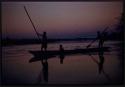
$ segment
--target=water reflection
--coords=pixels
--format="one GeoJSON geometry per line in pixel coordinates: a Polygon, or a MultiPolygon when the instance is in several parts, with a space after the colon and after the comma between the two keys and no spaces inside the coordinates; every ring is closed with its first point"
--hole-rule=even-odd
{"type": "MultiPolygon", "coordinates": [[[[42,78],[46,84],[47,82],[48,84],[48,59],[53,57],[54,56],[49,56],[47,55],[47,51],[41,51],[41,57],[38,59],[42,59],[40,60],[42,65],[42,69],[39,75],[38,76],[38,83],[41,83],[42,82],[42,78]],[[42,77],[43,75],[43,79],[42,77]]],[[[65,58],[64,51],[60,50],[59,56],[60,60],[60,64],[63,64],[64,56],[65,58]]],[[[30,60],[29,62],[34,62],[30,60]]]]}
{"type": "Polygon", "coordinates": [[[48,59],[46,51],[41,51],[41,59],[42,69],[39,75],[38,76],[38,83],[41,83],[42,81],[42,77],[43,75],[43,79],[45,83],[48,83],[48,60],[47,62],[48,59]]]}
{"type": "Polygon", "coordinates": [[[104,76],[110,81],[111,81],[111,79],[109,75],[105,72],[103,67],[104,65],[105,60],[104,55],[104,51],[99,50],[101,51],[98,52],[98,56],[99,60],[98,62],[89,52],[89,55],[94,62],[98,65],[98,72],[99,74],[103,73],[104,76]]]}
{"type": "Polygon", "coordinates": [[[44,80],[46,82],[48,82],[48,64],[47,60],[43,61],[42,59],[41,63],[42,61],[43,70],[42,68],[44,80]]]}
{"type": "Polygon", "coordinates": [[[65,55],[64,54],[60,54],[59,56],[60,60],[60,64],[63,64],[63,59],[64,61],[65,55]]]}
{"type": "MultiPolygon", "coordinates": [[[[42,68],[42,69],[39,75],[38,76],[38,83],[41,83],[43,78],[44,82],[44,83],[48,83],[48,77],[49,79],[48,74],[48,70],[49,72],[48,68],[49,70],[48,65],[48,59],[55,57],[54,55],[48,55],[48,52],[46,51],[41,51],[40,58],[35,58],[35,57],[29,60],[29,62],[34,62],[39,60],[40,62],[41,60],[42,68]]],[[[103,73],[105,77],[109,80],[111,80],[108,74],[106,74],[103,68],[104,63],[105,61],[104,56],[104,52],[105,51],[101,50],[97,52],[99,60],[99,61],[96,60],[90,52],[89,55],[92,59],[98,66],[98,72],[99,74],[103,73]]],[[[60,64],[63,64],[64,59],[66,55],[65,56],[64,50],[61,44],[60,47],[58,56],[60,59],[60,64]]],[[[82,53],[81,55],[83,55],[82,53]]]]}
{"type": "MultiPolygon", "coordinates": [[[[43,76],[43,79],[45,83],[48,83],[48,60],[49,58],[56,57],[52,55],[52,56],[51,55],[47,55],[47,51],[41,51],[41,55],[40,55],[41,57],[40,58],[36,58],[36,60],[34,60],[35,58],[33,58],[29,60],[30,64],[31,62],[35,62],[36,60],[40,60],[42,65],[42,69],[39,75],[38,75],[38,83],[41,83],[42,82],[42,76],[43,76]],[[33,59],[33,60],[32,60],[33,59]]],[[[64,51],[60,45],[61,48],[59,52],[60,64],[63,64],[63,61],[65,56],[64,54],[64,51]]]]}
{"type": "Polygon", "coordinates": [[[100,75],[103,69],[104,59],[104,55],[103,57],[104,52],[103,51],[99,51],[98,53],[99,57],[99,64],[98,62],[99,69],[99,73],[100,75]]]}
{"type": "MultiPolygon", "coordinates": [[[[40,74],[38,76],[38,84],[40,84],[42,82],[47,84],[49,79],[49,72],[48,74],[49,70],[48,63],[48,59],[55,57],[55,55],[49,54],[48,51],[41,51],[40,55],[38,56],[40,57],[36,56],[35,55],[33,59],[32,57],[29,61],[30,63],[33,62],[37,61],[41,61],[42,67],[40,74]],[[37,58],[35,57],[39,57],[37,58]],[[42,80],[43,78],[43,82],[42,80]]],[[[105,51],[100,49],[98,52],[95,52],[98,56],[99,61],[98,62],[90,52],[89,55],[94,62],[98,65],[98,73],[101,74],[102,73],[110,82],[111,80],[108,74],[104,71],[103,66],[105,61],[104,54],[105,51]]],[[[57,55],[60,59],[60,64],[64,64],[63,63],[65,56],[67,56],[65,53],[63,48],[61,44],[60,47],[58,55],[57,55]]],[[[71,54],[69,55],[73,55],[75,54],[71,54]]],[[[85,54],[80,54],[83,55],[85,54]]]]}
{"type": "Polygon", "coordinates": [[[47,57],[46,52],[45,52],[41,59],[42,59],[41,64],[42,62],[43,70],[42,68],[44,80],[46,82],[48,82],[48,64],[47,59],[48,61],[47,57]]]}
{"type": "MultiPolygon", "coordinates": [[[[39,52],[35,56],[30,53],[28,52],[32,50],[37,52],[39,51],[39,45],[26,45],[20,46],[8,47],[4,48],[3,53],[2,51],[3,57],[3,82],[6,84],[54,84],[91,84],[89,85],[96,84],[118,84],[123,82],[123,69],[120,60],[122,60],[121,54],[120,53],[121,49],[119,49],[119,45],[116,46],[114,42],[110,42],[112,43],[107,43],[107,46],[105,43],[105,46],[110,47],[109,52],[108,51],[104,51],[104,53],[98,52],[94,50],[94,52],[89,52],[93,55],[89,56],[88,57],[88,52],[84,53],[85,51],[81,50],[83,51],[83,56],[82,54],[81,56],[82,52],[80,51],[77,56],[73,51],[73,55],[68,53],[59,53],[63,55],[61,55],[57,54],[56,57],[52,55],[48,55],[44,58],[43,54],[39,56],[39,52]],[[16,51],[16,49],[24,49],[24,51],[16,51]],[[93,59],[96,61],[97,61],[97,63],[93,61],[93,59]],[[26,62],[28,61],[31,63],[28,63],[26,62]],[[33,57],[34,56],[34,58],[30,58],[33,57]],[[35,62],[33,63],[30,62],[35,62]],[[44,73],[46,72],[47,74],[44,73]],[[47,61],[46,59],[47,57],[47,61]],[[42,60],[43,58],[43,62],[42,60]],[[100,75],[99,73],[100,71],[100,75]]],[[[66,49],[63,51],[70,49],[76,49],[76,48],[72,46],[79,46],[84,49],[83,45],[84,47],[83,43],[79,42],[81,43],[62,43],[64,47],[70,47],[68,49],[64,48],[66,49]]],[[[51,47],[53,47],[53,48],[49,48],[48,51],[52,51],[55,50],[59,51],[59,44],[51,44],[51,47]]],[[[92,47],[93,48],[96,46],[92,47]]]]}

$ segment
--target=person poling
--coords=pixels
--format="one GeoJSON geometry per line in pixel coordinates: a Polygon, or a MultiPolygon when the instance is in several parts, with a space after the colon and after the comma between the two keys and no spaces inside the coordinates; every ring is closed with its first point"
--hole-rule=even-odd
{"type": "Polygon", "coordinates": [[[106,39],[107,35],[106,29],[107,31],[108,27],[107,27],[103,30],[102,34],[99,30],[97,33],[97,35],[96,39],[95,39],[86,47],[88,48],[97,40],[99,40],[99,47],[103,47],[103,44],[106,39]]]}
{"type": "Polygon", "coordinates": [[[39,36],[42,36],[42,42],[41,49],[43,52],[43,48],[45,52],[47,49],[47,44],[48,40],[47,42],[47,36],[46,32],[43,32],[43,34],[39,34],[39,36]]]}
{"type": "Polygon", "coordinates": [[[34,24],[33,21],[32,21],[30,16],[25,6],[24,5],[24,9],[31,23],[36,34],[40,42],[41,40],[42,42],[41,49],[42,52],[44,48],[45,52],[47,49],[47,38],[46,31],[45,33],[44,31],[42,35],[38,33],[34,24]],[[42,40],[40,38],[40,36],[42,36],[42,40]]]}
{"type": "Polygon", "coordinates": [[[97,35],[97,37],[99,41],[99,48],[102,48],[105,40],[106,40],[107,34],[107,32],[103,32],[102,35],[98,30],[97,35]]]}

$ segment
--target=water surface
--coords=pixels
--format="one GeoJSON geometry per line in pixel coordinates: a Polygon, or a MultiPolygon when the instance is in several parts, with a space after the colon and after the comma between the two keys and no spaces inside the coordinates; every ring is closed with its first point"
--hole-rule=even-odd
{"type": "MultiPolygon", "coordinates": [[[[30,59],[33,58],[33,55],[29,53],[29,50],[40,50],[40,44],[30,45],[22,45],[3,47],[2,50],[2,61],[3,83],[6,84],[85,84],[89,85],[98,84],[118,84],[122,83],[123,79],[123,66],[122,62],[123,60],[120,53],[120,47],[118,44],[121,42],[115,41],[109,41],[104,44],[104,45],[110,47],[111,47],[109,52],[104,52],[104,54],[103,55],[99,55],[99,53],[95,52],[96,53],[91,53],[80,55],[82,54],[75,55],[65,56],[62,63],[59,57],[60,56],[53,57],[48,59],[46,63],[42,64],[42,62],[40,61],[38,61],[30,63],[29,62],[30,59]]],[[[85,48],[90,43],[88,42],[65,42],[61,43],[53,43],[48,45],[48,50],[57,50],[59,49],[59,45],[62,44],[64,47],[64,49],[68,49],[85,48]]],[[[93,44],[92,47],[97,47],[97,42],[93,44]]]]}

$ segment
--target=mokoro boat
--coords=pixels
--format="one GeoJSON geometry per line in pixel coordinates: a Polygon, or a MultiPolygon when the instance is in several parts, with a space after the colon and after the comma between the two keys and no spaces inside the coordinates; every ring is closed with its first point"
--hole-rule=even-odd
{"type": "Polygon", "coordinates": [[[90,53],[94,52],[105,51],[109,51],[109,47],[104,47],[100,48],[92,48],[80,49],[68,50],[64,50],[64,52],[63,53],[58,50],[49,51],[51,50],[49,50],[45,52],[39,51],[29,51],[32,55],[33,53],[34,59],[32,57],[32,60],[37,60],[38,58],[38,60],[45,57],[48,58],[55,57],[56,56],[63,55],[68,56],[66,55],[80,54],[90,53]]]}

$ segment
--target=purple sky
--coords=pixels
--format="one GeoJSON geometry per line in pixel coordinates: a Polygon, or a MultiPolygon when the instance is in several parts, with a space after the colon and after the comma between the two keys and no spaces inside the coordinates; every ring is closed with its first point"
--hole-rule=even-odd
{"type": "Polygon", "coordinates": [[[95,35],[98,30],[102,31],[104,28],[108,26],[111,27],[118,22],[117,17],[120,17],[122,10],[123,7],[122,2],[2,2],[2,31],[3,37],[9,36],[11,38],[32,38],[36,37],[36,35],[30,22],[24,10],[23,6],[25,5],[36,27],[38,32],[43,33],[41,32],[46,31],[48,36],[48,37],[55,38],[61,38],[80,37],[91,36],[95,35]]]}

